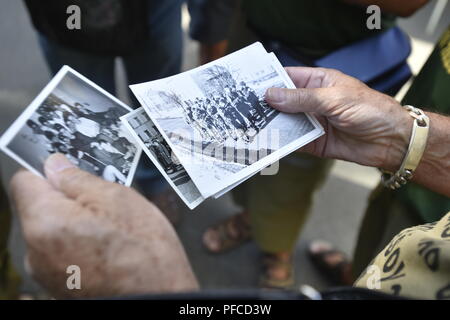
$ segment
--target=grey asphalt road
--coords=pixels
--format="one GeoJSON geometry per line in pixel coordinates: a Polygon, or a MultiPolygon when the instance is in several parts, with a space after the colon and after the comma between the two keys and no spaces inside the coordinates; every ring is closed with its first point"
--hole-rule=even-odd
{"type": "MultiPolygon", "coordinates": [[[[1,133],[8,126],[45,85],[49,79],[49,74],[38,46],[37,39],[24,8],[22,1],[14,0],[0,0],[0,129],[1,133]]],[[[342,179],[332,174],[315,197],[314,207],[299,239],[296,252],[296,285],[309,284],[321,289],[326,288],[329,284],[320,277],[307,258],[305,248],[310,240],[320,238],[327,239],[349,254],[353,251],[359,224],[370,191],[365,184],[356,184],[350,179],[342,179]]],[[[259,251],[255,244],[251,242],[232,252],[219,256],[208,254],[201,245],[202,232],[210,225],[239,211],[228,194],[218,200],[208,200],[194,211],[183,210],[181,223],[177,226],[177,230],[191,260],[202,286],[209,288],[254,287],[258,285],[259,259],[259,251]]],[[[24,272],[23,259],[26,251],[17,219],[15,219],[10,241],[10,248],[14,262],[23,277],[23,292],[37,293],[43,290],[24,272]]],[[[427,7],[410,20],[402,20],[401,25],[412,35],[425,41],[435,41],[440,33],[448,22],[449,10],[447,5],[444,22],[440,23],[435,34],[427,35],[423,30],[432,9],[433,0],[427,7]]],[[[5,186],[18,165],[2,154],[0,161],[5,186]]],[[[196,44],[186,38],[185,61],[185,68],[193,67],[196,63],[196,44]]],[[[118,72],[119,96],[125,100],[124,95],[126,89],[123,78],[123,71],[119,64],[118,72]]]]}

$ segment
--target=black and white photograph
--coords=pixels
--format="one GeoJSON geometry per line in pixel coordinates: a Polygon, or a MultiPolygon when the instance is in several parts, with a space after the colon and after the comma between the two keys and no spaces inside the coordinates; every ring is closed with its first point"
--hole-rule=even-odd
{"type": "Polygon", "coordinates": [[[73,163],[80,168],[106,180],[129,186],[132,181],[141,150],[136,145],[119,118],[128,113],[131,109],[108,93],[69,67],[64,66],[46,87],[13,124],[3,136],[0,142],[2,150],[28,169],[39,175],[44,176],[43,169],[43,163],[52,153],[62,153],[73,163]]]}
{"type": "Polygon", "coordinates": [[[188,174],[168,144],[142,107],[130,113],[121,118],[125,126],[130,132],[146,154],[152,161],[175,191],[190,209],[193,209],[201,203],[204,199],[188,174]]]}
{"type": "Polygon", "coordinates": [[[287,115],[281,113],[268,106],[264,99],[265,91],[271,87],[292,87],[293,84],[286,81],[285,71],[273,62],[273,56],[267,53],[259,42],[206,65],[169,78],[131,86],[132,90],[175,153],[204,197],[213,195],[260,170],[323,134],[323,129],[314,118],[306,114],[287,115]]]}

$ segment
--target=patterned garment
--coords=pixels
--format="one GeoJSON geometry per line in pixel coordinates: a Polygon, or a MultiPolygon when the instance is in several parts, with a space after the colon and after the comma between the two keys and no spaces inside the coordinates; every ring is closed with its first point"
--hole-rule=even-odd
{"type": "Polygon", "coordinates": [[[450,299],[450,211],[440,221],[406,229],[399,233],[370,264],[355,283],[355,286],[378,290],[388,293],[405,297],[425,299],[450,299]]]}

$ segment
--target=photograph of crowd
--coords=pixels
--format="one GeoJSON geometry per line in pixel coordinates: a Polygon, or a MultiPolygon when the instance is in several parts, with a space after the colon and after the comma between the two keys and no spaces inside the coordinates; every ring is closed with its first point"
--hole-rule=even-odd
{"type": "Polygon", "coordinates": [[[41,174],[43,173],[43,162],[51,153],[62,153],[77,166],[106,180],[129,185],[137,157],[137,148],[129,138],[119,118],[128,113],[128,109],[91,86],[72,72],[68,71],[57,85],[41,102],[35,100],[32,105],[33,111],[26,119],[19,118],[20,122],[12,127],[18,130],[7,145],[6,148],[41,174]]]}
{"type": "Polygon", "coordinates": [[[198,97],[192,100],[185,100],[183,104],[184,117],[185,121],[199,133],[204,141],[214,141],[218,143],[224,143],[229,137],[236,141],[241,140],[247,143],[251,143],[253,139],[279,112],[269,107],[262,97],[261,99],[254,90],[244,81],[237,82],[225,67],[216,65],[203,70],[192,76],[205,95],[198,97]]]}
{"type": "Polygon", "coordinates": [[[142,107],[122,117],[122,120],[145,152],[165,177],[169,183],[180,196],[187,205],[192,209],[203,200],[200,193],[191,179],[183,166],[159,131],[149,117],[142,107]]]}
{"type": "Polygon", "coordinates": [[[265,102],[264,96],[268,88],[277,87],[290,87],[287,74],[274,57],[265,51],[261,44],[257,43],[208,64],[171,77],[129,86],[147,113],[185,168],[204,198],[217,194],[239,181],[262,169],[322,134],[323,130],[313,118],[305,114],[292,115],[278,112],[265,102]]]}

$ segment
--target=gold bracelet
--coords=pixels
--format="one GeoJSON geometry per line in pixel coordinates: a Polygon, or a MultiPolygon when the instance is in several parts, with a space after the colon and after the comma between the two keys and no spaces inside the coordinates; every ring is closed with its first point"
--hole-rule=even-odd
{"type": "Polygon", "coordinates": [[[383,170],[382,179],[384,186],[393,190],[397,189],[406,184],[413,176],[415,170],[419,164],[424,152],[427,142],[430,124],[429,118],[421,109],[406,105],[404,107],[414,119],[414,122],[408,150],[399,170],[395,173],[391,173],[383,170]]]}

